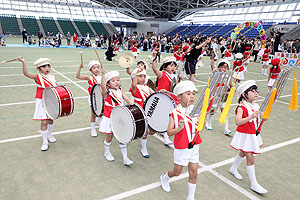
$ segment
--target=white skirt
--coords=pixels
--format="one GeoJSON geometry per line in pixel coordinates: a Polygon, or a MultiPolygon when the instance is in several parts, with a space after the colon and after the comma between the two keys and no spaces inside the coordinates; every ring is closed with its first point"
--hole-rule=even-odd
{"type": "Polygon", "coordinates": [[[234,72],[232,78],[235,78],[239,80],[244,80],[244,71],[238,73],[236,72],[234,72]]]}
{"type": "Polygon", "coordinates": [[[249,134],[243,133],[236,131],[235,135],[234,136],[230,145],[233,148],[237,150],[241,150],[244,152],[249,153],[260,154],[261,152],[260,148],[263,144],[262,139],[260,133],[257,137],[256,134],[249,134]]]}
{"type": "Polygon", "coordinates": [[[230,61],[231,59],[232,61],[232,57],[225,57],[225,59],[230,61]]]}
{"type": "Polygon", "coordinates": [[[99,129],[99,132],[102,133],[108,134],[112,134],[111,122],[111,118],[108,118],[104,116],[103,115],[99,129]]]}
{"type": "Polygon", "coordinates": [[[113,51],[113,54],[117,55],[118,53],[118,51],[113,51]]]}
{"type": "Polygon", "coordinates": [[[43,105],[43,100],[41,99],[36,98],[35,106],[35,110],[33,118],[33,120],[45,120],[50,119],[47,115],[45,109],[43,105]]]}
{"type": "Polygon", "coordinates": [[[262,61],[262,65],[269,65],[270,61],[262,61]]]}
{"type": "Polygon", "coordinates": [[[268,87],[272,87],[276,80],[277,79],[271,79],[271,77],[267,85],[268,87]]]}
{"type": "Polygon", "coordinates": [[[178,165],[184,166],[188,166],[189,162],[194,163],[199,163],[199,145],[200,144],[196,145],[191,149],[185,148],[187,149],[174,149],[174,163],[178,165]]]}
{"type": "Polygon", "coordinates": [[[132,55],[136,57],[138,56],[138,53],[136,52],[132,52],[132,55]]]}

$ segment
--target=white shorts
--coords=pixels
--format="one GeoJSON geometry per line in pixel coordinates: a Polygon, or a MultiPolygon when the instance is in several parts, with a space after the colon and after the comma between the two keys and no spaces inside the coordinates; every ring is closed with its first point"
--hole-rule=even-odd
{"type": "Polygon", "coordinates": [[[103,115],[99,129],[99,132],[107,134],[112,134],[111,122],[111,118],[108,118],[104,116],[103,115]]]}
{"type": "Polygon", "coordinates": [[[262,65],[269,65],[270,61],[262,61],[262,65]]]}
{"type": "Polygon", "coordinates": [[[268,87],[272,87],[276,80],[277,79],[271,79],[271,77],[267,85],[268,87]]]}
{"type": "Polygon", "coordinates": [[[33,120],[45,120],[50,119],[47,115],[45,109],[43,105],[43,100],[41,99],[36,98],[35,106],[35,110],[33,118],[33,120]]]}
{"type": "Polygon", "coordinates": [[[191,149],[185,148],[187,149],[174,149],[174,163],[178,165],[184,166],[188,166],[189,162],[194,163],[199,163],[199,145],[200,144],[196,145],[191,149]]]}
{"type": "Polygon", "coordinates": [[[234,72],[232,78],[235,78],[239,80],[244,80],[244,72],[243,71],[238,73],[236,72],[234,72]]]}
{"type": "Polygon", "coordinates": [[[263,144],[261,136],[261,134],[260,133],[257,137],[256,134],[249,134],[243,133],[236,131],[235,135],[234,136],[230,145],[233,148],[237,150],[241,150],[244,152],[249,153],[260,154],[261,152],[260,148],[263,144]]]}

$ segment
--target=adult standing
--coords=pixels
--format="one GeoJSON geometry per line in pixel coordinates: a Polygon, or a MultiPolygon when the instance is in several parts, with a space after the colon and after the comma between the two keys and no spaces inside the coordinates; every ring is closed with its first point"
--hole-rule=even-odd
{"type": "Polygon", "coordinates": [[[277,31],[278,32],[274,32],[274,48],[273,46],[274,50],[273,48],[273,54],[276,54],[274,53],[279,51],[278,48],[279,45],[281,40],[281,36],[283,35],[281,32],[277,31]]]}
{"type": "Polygon", "coordinates": [[[22,32],[23,42],[24,44],[26,42],[27,44],[27,35],[28,35],[26,30],[25,28],[22,32]]]}
{"type": "Polygon", "coordinates": [[[71,35],[69,31],[66,36],[67,41],[67,45],[70,45],[71,35]]]}
{"type": "Polygon", "coordinates": [[[56,38],[58,42],[58,46],[62,45],[61,44],[62,35],[59,31],[56,36],[56,38]]]}
{"type": "Polygon", "coordinates": [[[76,33],[74,31],[72,38],[73,36],[73,43],[76,47],[77,40],[78,38],[76,33]]]}
{"type": "Polygon", "coordinates": [[[39,31],[38,36],[38,43],[40,47],[42,41],[43,35],[41,31],[39,31]]]}
{"type": "Polygon", "coordinates": [[[256,38],[254,42],[254,48],[253,50],[254,62],[258,61],[257,60],[257,55],[259,51],[261,46],[261,42],[259,38],[256,38]]]}

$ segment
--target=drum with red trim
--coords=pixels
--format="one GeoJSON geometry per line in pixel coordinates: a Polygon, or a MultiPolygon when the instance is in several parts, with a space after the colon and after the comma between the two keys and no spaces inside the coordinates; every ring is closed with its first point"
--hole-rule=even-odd
{"type": "Polygon", "coordinates": [[[74,108],[74,101],[73,96],[69,88],[65,85],[61,85],[61,86],[52,87],[48,87],[44,89],[43,94],[43,103],[46,113],[49,117],[51,119],[56,119],[60,117],[72,115],[74,108]]]}
{"type": "Polygon", "coordinates": [[[145,114],[143,110],[139,105],[135,103],[134,105],[117,106],[113,108],[111,114],[112,130],[116,139],[121,143],[122,143],[126,144],[133,140],[143,138],[146,134],[146,133],[148,125],[147,123],[145,114]]]}
{"type": "Polygon", "coordinates": [[[167,130],[168,125],[169,121],[169,113],[176,108],[176,107],[179,103],[179,101],[175,95],[173,93],[169,92],[161,92],[161,91],[150,95],[146,100],[144,104],[144,108],[146,115],[147,120],[150,128],[155,131],[161,133],[166,132],[167,130]]]}

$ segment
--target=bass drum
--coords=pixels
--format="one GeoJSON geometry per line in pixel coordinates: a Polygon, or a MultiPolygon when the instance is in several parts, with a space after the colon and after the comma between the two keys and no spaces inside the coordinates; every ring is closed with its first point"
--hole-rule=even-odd
{"type": "Polygon", "coordinates": [[[92,88],[91,92],[90,101],[92,110],[94,114],[98,117],[100,117],[103,113],[104,105],[104,101],[102,93],[101,86],[99,84],[95,84],[92,88]]]}

